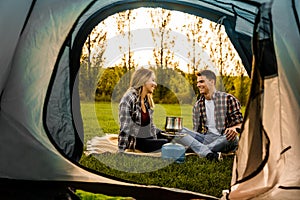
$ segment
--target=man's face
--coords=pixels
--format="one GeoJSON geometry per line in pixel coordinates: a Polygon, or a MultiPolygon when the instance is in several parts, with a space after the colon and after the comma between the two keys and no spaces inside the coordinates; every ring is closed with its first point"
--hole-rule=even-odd
{"type": "Polygon", "coordinates": [[[209,94],[209,91],[211,91],[214,85],[214,80],[210,80],[205,76],[197,76],[197,86],[199,90],[200,94],[207,95],[205,94],[209,94]]]}

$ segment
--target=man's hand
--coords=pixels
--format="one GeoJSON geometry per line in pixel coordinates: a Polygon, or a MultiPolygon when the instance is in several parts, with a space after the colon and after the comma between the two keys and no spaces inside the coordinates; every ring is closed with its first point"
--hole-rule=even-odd
{"type": "Polygon", "coordinates": [[[235,126],[234,127],[230,127],[225,130],[224,134],[226,135],[226,139],[229,141],[231,141],[235,139],[238,134],[238,131],[237,133],[236,128],[239,128],[235,126]]]}

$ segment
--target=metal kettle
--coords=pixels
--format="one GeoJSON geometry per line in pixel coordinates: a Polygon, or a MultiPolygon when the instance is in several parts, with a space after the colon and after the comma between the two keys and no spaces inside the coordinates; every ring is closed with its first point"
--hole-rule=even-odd
{"type": "Polygon", "coordinates": [[[183,119],[180,117],[172,117],[168,116],[166,117],[165,130],[167,132],[172,132],[170,133],[180,132],[182,130],[183,126],[183,119]]]}

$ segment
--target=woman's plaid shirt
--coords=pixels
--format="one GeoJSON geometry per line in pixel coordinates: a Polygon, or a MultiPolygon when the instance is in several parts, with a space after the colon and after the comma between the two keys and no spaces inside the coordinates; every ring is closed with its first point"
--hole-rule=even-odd
{"type": "MultiPolygon", "coordinates": [[[[118,139],[118,143],[119,151],[123,151],[127,148],[132,145],[133,149],[135,145],[135,139],[139,132],[141,128],[141,104],[139,98],[138,100],[138,95],[135,89],[131,88],[133,89],[128,90],[122,98],[119,105],[119,113],[120,131],[118,139]],[[134,144],[130,144],[131,140],[132,139],[134,144]]],[[[153,111],[150,107],[147,98],[144,99],[145,105],[149,112],[150,117],[149,132],[149,133],[151,137],[152,135],[155,140],[157,138],[156,133],[156,128],[153,123],[153,111]]]]}
{"type": "MultiPolygon", "coordinates": [[[[216,91],[212,96],[212,100],[213,100],[215,105],[215,109],[214,114],[215,112],[216,127],[218,131],[222,134],[225,129],[229,127],[231,127],[240,123],[242,123],[243,119],[243,115],[242,117],[240,102],[232,95],[224,92],[216,91]]],[[[205,99],[203,94],[195,104],[193,108],[193,130],[197,132],[205,134],[206,132],[207,134],[207,127],[205,126],[207,119],[205,107],[205,99]]]]}

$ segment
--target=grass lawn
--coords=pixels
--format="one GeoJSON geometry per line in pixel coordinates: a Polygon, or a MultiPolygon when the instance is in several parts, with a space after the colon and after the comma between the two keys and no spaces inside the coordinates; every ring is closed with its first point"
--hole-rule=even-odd
{"type": "MultiPolygon", "coordinates": [[[[222,190],[230,188],[231,175],[232,171],[233,157],[226,157],[223,162],[216,163],[208,161],[195,155],[187,156],[185,162],[181,164],[173,163],[165,161],[159,158],[146,158],[142,156],[131,156],[115,154],[104,154],[106,155],[88,156],[82,155],[80,163],[85,166],[105,174],[135,182],[139,184],[163,186],[188,190],[218,197],[222,197],[222,190]]],[[[113,133],[118,134],[119,128],[117,114],[117,104],[105,103],[81,103],[81,111],[84,124],[85,138],[85,142],[95,136],[101,136],[107,133],[113,133]]],[[[154,123],[159,129],[164,129],[165,120],[166,116],[179,116],[183,117],[183,125],[188,128],[192,128],[192,105],[178,105],[164,104],[162,105],[156,105],[154,115],[154,123]]],[[[78,191],[78,195],[85,199],[89,199],[87,194],[83,191],[78,191]]],[[[93,196],[91,199],[113,199],[110,197],[105,198],[103,194],[100,198],[93,197],[97,194],[88,194],[93,196]]],[[[114,199],[122,199],[120,196],[114,199]]],[[[123,199],[129,199],[124,197],[123,199]]]]}
{"type": "MultiPolygon", "coordinates": [[[[84,124],[85,142],[93,137],[105,135],[107,133],[113,133],[118,134],[119,129],[118,118],[118,104],[106,103],[102,102],[100,103],[96,103],[81,103],[81,111],[84,124]]],[[[164,130],[165,120],[166,116],[179,116],[183,117],[183,125],[188,128],[192,129],[192,105],[186,105],[162,104],[155,104],[154,120],[154,124],[159,128],[164,130]]]]}

